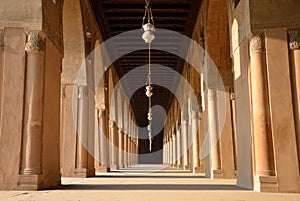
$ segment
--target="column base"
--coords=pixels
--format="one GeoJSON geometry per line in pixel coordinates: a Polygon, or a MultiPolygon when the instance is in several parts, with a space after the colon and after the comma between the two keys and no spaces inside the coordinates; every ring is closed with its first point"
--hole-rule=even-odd
{"type": "Polygon", "coordinates": [[[34,191],[38,190],[42,188],[42,175],[19,175],[18,181],[17,184],[16,190],[30,190],[34,191]]]}
{"type": "Polygon", "coordinates": [[[118,165],[113,164],[115,165],[110,165],[110,170],[113,171],[117,171],[119,167],[118,166],[118,165]]]}
{"type": "Polygon", "coordinates": [[[198,173],[202,173],[201,168],[199,167],[193,167],[193,173],[197,174],[198,173]]]}
{"type": "Polygon", "coordinates": [[[88,174],[87,176],[87,169],[85,168],[78,168],[76,169],[75,170],[75,177],[82,178],[87,178],[88,174]]]}
{"type": "Polygon", "coordinates": [[[119,170],[120,168],[124,168],[124,165],[123,164],[119,164],[118,166],[119,170]]]}
{"type": "Polygon", "coordinates": [[[183,170],[190,170],[190,166],[189,165],[185,165],[183,168],[183,170]]]}
{"type": "Polygon", "coordinates": [[[213,170],[212,173],[212,179],[223,179],[224,178],[222,170],[213,170]]]}
{"type": "Polygon", "coordinates": [[[276,176],[254,176],[254,190],[258,192],[278,192],[278,181],[276,176]]]}
{"type": "Polygon", "coordinates": [[[105,173],[111,171],[109,170],[111,169],[106,166],[101,166],[97,168],[96,171],[99,172],[105,173]]]}

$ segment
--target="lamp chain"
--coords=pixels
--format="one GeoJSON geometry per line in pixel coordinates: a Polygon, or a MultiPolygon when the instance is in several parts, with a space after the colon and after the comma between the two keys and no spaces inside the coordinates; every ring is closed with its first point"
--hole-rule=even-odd
{"type": "Polygon", "coordinates": [[[148,45],[148,57],[149,61],[148,66],[148,73],[146,87],[146,97],[147,95],[149,101],[148,106],[148,130],[149,146],[149,150],[151,153],[152,149],[152,107],[151,96],[153,95],[152,90],[153,89],[151,79],[151,43],[154,39],[155,38],[154,33],[155,32],[154,21],[152,11],[150,4],[150,0],[145,0],[146,5],[145,7],[145,11],[143,19],[142,27],[144,31],[144,33],[142,37],[148,45]],[[145,24],[146,17],[148,18],[147,20],[147,24],[145,24]]]}

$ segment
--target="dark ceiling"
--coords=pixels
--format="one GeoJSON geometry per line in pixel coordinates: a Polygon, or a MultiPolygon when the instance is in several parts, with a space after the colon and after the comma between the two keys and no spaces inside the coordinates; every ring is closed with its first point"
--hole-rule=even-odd
{"type": "MultiPolygon", "coordinates": [[[[132,30],[141,29],[142,19],[144,15],[145,7],[145,0],[90,0],[90,2],[105,40],[109,39],[119,34],[132,30]]],[[[201,0],[151,0],[152,10],[156,28],[172,30],[190,37],[196,21],[201,2],[201,0]]],[[[120,78],[130,71],[140,66],[146,65],[148,61],[148,52],[146,49],[137,51],[127,54],[113,63],[120,78]]],[[[135,112],[138,124],[141,126],[147,126],[148,99],[145,95],[145,87],[140,87],[133,95],[130,100],[135,112]]],[[[151,57],[151,63],[166,66],[175,70],[181,74],[184,62],[180,58],[173,54],[157,50],[152,50],[151,57]]],[[[160,105],[167,110],[169,109],[171,102],[174,97],[170,91],[164,87],[158,86],[154,86],[154,93],[152,100],[152,105],[160,105]]],[[[115,51],[121,54],[122,51],[143,42],[142,36],[143,32],[141,30],[140,37],[118,39],[115,44],[115,51]]],[[[161,35],[154,40],[156,42],[174,49],[181,49],[182,45],[180,40],[175,38],[171,38],[167,35],[161,35]]],[[[171,74],[159,72],[153,74],[154,78],[160,80],[174,84],[174,76],[171,74]]],[[[136,78],[128,76],[126,84],[129,89],[132,89],[138,85],[136,78]]],[[[145,70],[145,76],[147,74],[145,70]]]]}

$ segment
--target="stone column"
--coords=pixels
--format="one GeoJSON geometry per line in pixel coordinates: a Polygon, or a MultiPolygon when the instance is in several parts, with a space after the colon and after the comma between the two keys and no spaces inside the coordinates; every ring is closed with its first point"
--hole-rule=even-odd
{"type": "Polygon", "coordinates": [[[220,147],[218,139],[219,134],[219,130],[217,108],[217,94],[216,89],[208,89],[208,117],[210,133],[211,149],[212,149],[211,156],[211,174],[212,178],[221,178],[223,177],[221,168],[220,147]]]}
{"type": "Polygon", "coordinates": [[[134,164],[137,164],[137,157],[136,159],[137,154],[136,147],[137,149],[136,141],[134,141],[134,164]]]}
{"type": "MultiPolygon", "coordinates": [[[[172,164],[174,168],[176,165],[177,158],[176,153],[177,153],[176,146],[177,145],[176,140],[176,135],[173,133],[172,136],[172,143],[173,147],[172,145],[173,154],[172,152],[173,156],[173,163],[172,164]]],[[[173,131],[174,133],[174,128],[172,128],[172,133],[173,131]]]]}
{"type": "Polygon", "coordinates": [[[169,151],[170,157],[169,164],[172,165],[173,163],[173,147],[172,136],[169,132],[169,151]]]}
{"type": "Polygon", "coordinates": [[[127,138],[127,160],[128,166],[131,166],[130,161],[130,156],[131,158],[130,151],[130,135],[128,135],[127,138]]]}
{"type": "MultiPolygon", "coordinates": [[[[20,175],[38,175],[42,174],[42,165],[41,161],[42,155],[42,133],[43,111],[43,105],[44,75],[44,57],[45,41],[41,36],[39,31],[28,31],[27,34],[27,40],[25,48],[26,54],[26,69],[25,92],[25,101],[23,123],[22,146],[22,153],[20,175]]],[[[38,186],[38,178],[32,178],[35,180],[34,185],[38,186]]]]}
{"type": "Polygon", "coordinates": [[[118,153],[117,149],[118,145],[117,141],[118,135],[118,128],[115,122],[116,121],[111,120],[110,123],[110,152],[111,156],[110,167],[111,170],[116,170],[118,167],[118,153]]]}
{"type": "Polygon", "coordinates": [[[98,127],[100,136],[100,160],[101,158],[100,164],[101,162],[100,172],[108,172],[109,170],[109,157],[108,144],[109,138],[107,133],[106,124],[106,118],[105,109],[100,109],[98,113],[98,119],[99,125],[98,127]]]}
{"type": "Polygon", "coordinates": [[[123,136],[124,145],[124,149],[122,150],[124,150],[123,154],[124,156],[123,155],[124,159],[124,167],[127,167],[128,165],[128,145],[127,136],[128,136],[125,132],[123,136]]]}
{"type": "Polygon", "coordinates": [[[293,30],[289,30],[288,35],[289,33],[289,42],[290,54],[290,58],[292,77],[293,100],[294,104],[293,103],[294,109],[294,115],[296,132],[297,148],[298,153],[299,169],[299,173],[300,171],[300,31],[299,29],[295,29],[293,30]]]}
{"type": "Polygon", "coordinates": [[[65,127],[65,123],[66,99],[66,84],[62,84],[61,86],[60,105],[60,166],[61,172],[63,175],[63,170],[64,156],[63,152],[64,148],[64,142],[65,132],[64,134],[65,127]]]}
{"type": "MultiPolygon", "coordinates": [[[[1,97],[2,95],[3,76],[4,60],[4,31],[0,29],[0,84],[1,82],[0,87],[0,91],[1,97]]],[[[0,99],[0,106],[2,103],[2,97],[0,99]]],[[[0,108],[0,115],[1,113],[1,106],[0,108]]]]}
{"type": "Polygon", "coordinates": [[[132,139],[131,141],[132,137],[130,135],[129,140],[129,165],[132,166],[133,165],[132,162],[132,139]]]}
{"type": "Polygon", "coordinates": [[[236,114],[235,95],[233,90],[231,87],[230,92],[230,102],[232,123],[232,133],[233,143],[234,159],[234,163],[235,173],[237,170],[237,147],[236,124],[236,114]]]}
{"type": "Polygon", "coordinates": [[[163,165],[167,164],[166,163],[166,148],[165,139],[163,142],[163,165]]]}
{"type": "Polygon", "coordinates": [[[131,146],[130,147],[131,158],[130,156],[131,160],[130,158],[131,162],[131,165],[134,165],[134,159],[133,155],[134,157],[133,153],[134,155],[133,141],[133,137],[131,137],[130,142],[131,146]]]}
{"type": "Polygon", "coordinates": [[[188,133],[188,122],[187,120],[183,120],[181,124],[182,128],[182,136],[181,134],[182,148],[181,152],[182,160],[182,165],[184,170],[189,169],[188,162],[188,139],[187,141],[188,133]]]}
{"type": "Polygon", "coordinates": [[[88,89],[86,85],[82,85],[78,86],[78,102],[77,123],[77,134],[76,155],[76,164],[75,175],[81,177],[86,177],[88,152],[87,151],[85,147],[86,145],[87,147],[88,135],[88,89]]]}
{"type": "Polygon", "coordinates": [[[198,139],[198,121],[199,117],[198,116],[198,112],[194,111],[192,111],[192,132],[193,144],[192,148],[193,152],[193,172],[196,173],[200,173],[200,170],[199,165],[200,167],[199,158],[198,139]]]}
{"type": "Polygon", "coordinates": [[[177,132],[176,136],[177,150],[177,167],[180,168],[181,166],[181,135],[180,128],[177,127],[177,131],[175,132],[177,132]]]}
{"type": "Polygon", "coordinates": [[[124,166],[124,156],[123,152],[124,148],[124,133],[121,128],[120,130],[119,128],[119,148],[118,146],[119,150],[118,148],[119,152],[119,168],[123,168],[124,166]]]}
{"type": "Polygon", "coordinates": [[[255,172],[256,176],[269,176],[274,174],[272,167],[272,163],[270,159],[271,147],[271,133],[269,119],[269,113],[267,108],[269,107],[268,98],[268,94],[266,72],[266,66],[265,43],[265,32],[254,33],[250,42],[250,52],[251,83],[252,101],[252,116],[254,148],[255,164],[255,172]]]}

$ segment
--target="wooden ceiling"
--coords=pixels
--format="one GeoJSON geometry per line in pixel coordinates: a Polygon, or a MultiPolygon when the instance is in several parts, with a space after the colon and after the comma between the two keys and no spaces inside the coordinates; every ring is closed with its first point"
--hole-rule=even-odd
{"type": "MultiPolygon", "coordinates": [[[[105,40],[109,39],[124,32],[139,29],[140,30],[145,9],[145,0],[90,0],[91,5],[105,40]]],[[[200,7],[202,0],[151,0],[152,10],[156,28],[172,30],[185,35],[191,37],[200,7]]],[[[118,74],[121,77],[132,70],[136,68],[147,64],[148,60],[148,50],[140,50],[124,55],[114,63],[118,74]]],[[[131,104],[135,112],[138,124],[141,126],[147,126],[147,121],[148,101],[145,95],[145,88],[143,87],[133,93],[135,94],[131,98],[131,104]]],[[[166,66],[175,70],[181,74],[183,67],[184,61],[175,55],[170,53],[157,50],[152,50],[151,57],[151,63],[166,66]]],[[[171,102],[174,97],[168,89],[160,86],[154,86],[154,94],[152,100],[152,105],[160,105],[167,110],[169,109],[171,102]]],[[[121,55],[124,50],[143,42],[141,37],[119,39],[115,44],[115,50],[121,55]]],[[[183,47],[179,38],[171,38],[167,35],[157,37],[156,42],[174,49],[179,49],[183,47]]],[[[174,76],[157,72],[153,75],[157,79],[163,80],[166,82],[174,83],[174,76]]],[[[128,88],[134,88],[138,84],[132,76],[126,82],[128,88]]],[[[141,30],[141,36],[143,33],[141,30]]]]}

